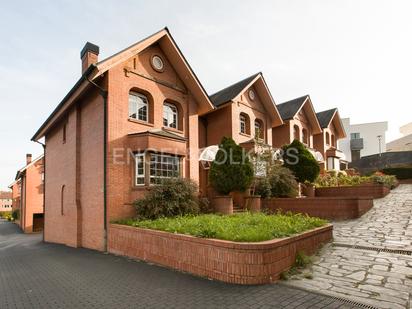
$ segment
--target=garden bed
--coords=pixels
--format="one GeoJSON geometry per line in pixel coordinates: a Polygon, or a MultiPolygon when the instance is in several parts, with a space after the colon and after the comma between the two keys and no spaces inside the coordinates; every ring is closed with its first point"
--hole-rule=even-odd
{"type": "Polygon", "coordinates": [[[352,197],[329,197],[281,198],[262,199],[262,208],[270,212],[274,212],[281,210],[285,212],[288,211],[295,213],[301,213],[316,217],[332,220],[345,220],[358,218],[368,211],[373,207],[373,199],[370,197],[352,197]]]}
{"type": "MultiPolygon", "coordinates": [[[[313,254],[321,245],[332,239],[332,226],[318,219],[313,219],[309,225],[299,224],[295,230],[307,229],[303,232],[286,237],[256,242],[243,242],[199,237],[119,224],[110,224],[108,234],[108,251],[114,254],[126,256],[143,260],[201,276],[226,282],[241,284],[264,284],[277,281],[281,273],[289,269],[294,263],[297,252],[303,252],[308,255],[313,254]],[[313,228],[313,227],[320,224],[323,226],[313,228]]],[[[208,231],[221,230],[215,232],[217,236],[228,235],[236,235],[232,232],[233,223],[228,230],[217,228],[222,225],[218,223],[208,231]]],[[[246,239],[262,239],[262,234],[267,238],[268,233],[251,233],[244,227],[240,234],[247,235],[246,239]]],[[[271,238],[281,235],[289,235],[294,232],[289,228],[274,229],[271,238]]],[[[260,214],[260,215],[247,215],[252,218],[271,217],[260,214]]],[[[256,228],[261,225],[258,218],[254,224],[256,228]]],[[[215,216],[223,218],[238,217],[243,215],[233,216],[215,216]]],[[[237,230],[242,230],[241,224],[237,230]]],[[[186,233],[190,230],[185,227],[186,233]]],[[[240,237],[234,239],[245,239],[240,237]]]]}
{"type": "Polygon", "coordinates": [[[382,198],[390,193],[390,188],[383,184],[359,184],[361,185],[347,186],[321,187],[316,188],[315,195],[318,197],[368,197],[375,198],[382,198]]]}

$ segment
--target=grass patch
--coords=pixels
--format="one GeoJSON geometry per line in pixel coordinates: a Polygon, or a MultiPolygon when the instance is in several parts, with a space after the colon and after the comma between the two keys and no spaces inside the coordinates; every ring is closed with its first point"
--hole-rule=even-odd
{"type": "Polygon", "coordinates": [[[241,242],[257,242],[290,236],[296,234],[318,227],[325,225],[328,221],[321,219],[307,216],[307,215],[287,213],[285,214],[278,213],[273,215],[269,215],[261,213],[242,213],[229,216],[225,215],[208,214],[195,216],[183,216],[171,218],[162,218],[154,220],[135,220],[131,219],[118,221],[114,223],[144,228],[190,235],[203,238],[213,238],[241,242]]]}

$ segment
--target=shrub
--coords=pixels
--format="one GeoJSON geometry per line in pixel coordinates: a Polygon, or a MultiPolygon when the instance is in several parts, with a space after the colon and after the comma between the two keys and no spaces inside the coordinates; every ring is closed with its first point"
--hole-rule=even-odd
{"type": "Polygon", "coordinates": [[[233,139],[227,137],[223,137],[214,162],[212,162],[209,174],[209,180],[213,188],[220,194],[227,195],[231,192],[236,191],[244,192],[249,188],[253,180],[254,175],[253,166],[242,147],[236,144],[233,139]]]}
{"type": "Polygon", "coordinates": [[[0,218],[7,219],[8,219],[9,216],[11,216],[11,212],[9,211],[0,211],[0,218]]]}
{"type": "Polygon", "coordinates": [[[397,181],[395,176],[389,175],[383,175],[375,174],[369,177],[369,178],[372,183],[382,184],[390,188],[394,188],[397,181]]]}
{"type": "Polygon", "coordinates": [[[255,190],[254,194],[256,195],[260,195],[263,198],[270,198],[272,194],[271,193],[271,185],[269,180],[268,177],[262,177],[264,178],[260,178],[256,179],[255,190]]]}
{"type": "Polygon", "coordinates": [[[198,214],[200,211],[199,200],[197,196],[197,186],[193,181],[182,178],[171,178],[167,179],[161,179],[157,185],[151,187],[144,198],[134,202],[138,218],[153,219],[164,217],[170,217],[191,214],[198,214]]]}
{"type": "Polygon", "coordinates": [[[290,169],[294,174],[298,182],[303,183],[308,182],[313,183],[319,175],[320,171],[320,167],[317,161],[309,151],[302,143],[295,139],[291,144],[283,146],[283,154],[284,166],[290,169]]]}
{"type": "Polygon", "coordinates": [[[283,166],[275,165],[270,169],[268,176],[269,186],[270,184],[271,197],[296,197],[298,194],[298,184],[291,170],[283,166]]]}
{"type": "Polygon", "coordinates": [[[388,175],[392,175],[396,176],[397,179],[412,179],[412,167],[395,167],[391,168],[385,168],[381,171],[385,174],[388,175]]]}
{"type": "Polygon", "coordinates": [[[18,220],[20,217],[20,211],[21,210],[17,209],[12,212],[12,216],[13,220],[18,220]]]}

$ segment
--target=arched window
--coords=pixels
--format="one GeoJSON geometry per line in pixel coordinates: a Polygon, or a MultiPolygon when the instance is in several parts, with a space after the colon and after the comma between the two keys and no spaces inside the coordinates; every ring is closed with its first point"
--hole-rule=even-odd
{"type": "Polygon", "coordinates": [[[129,118],[130,118],[147,122],[149,117],[149,106],[147,97],[143,94],[136,92],[130,92],[129,95],[129,118]]]}
{"type": "Polygon", "coordinates": [[[328,132],[326,132],[326,145],[330,145],[330,136],[328,132]]]}
{"type": "Polygon", "coordinates": [[[331,145],[332,147],[336,147],[335,135],[333,134],[331,134],[331,145]]]}
{"type": "Polygon", "coordinates": [[[250,134],[250,121],[248,115],[244,113],[241,113],[239,117],[240,125],[240,133],[245,134],[250,134]]]}
{"type": "Polygon", "coordinates": [[[303,128],[302,131],[302,142],[307,145],[309,144],[308,133],[307,129],[303,128]]]}
{"type": "Polygon", "coordinates": [[[261,139],[264,139],[264,128],[263,121],[259,120],[261,119],[256,119],[254,124],[255,132],[255,137],[257,137],[261,139]]]}
{"type": "Polygon", "coordinates": [[[296,140],[300,141],[300,131],[299,126],[295,125],[294,124],[293,131],[294,140],[296,140]]]}
{"type": "Polygon", "coordinates": [[[177,129],[178,127],[178,111],[177,107],[173,104],[165,102],[163,108],[163,126],[177,129]]]}
{"type": "Polygon", "coordinates": [[[65,185],[62,185],[61,190],[61,214],[63,217],[64,213],[64,197],[65,185]]]}

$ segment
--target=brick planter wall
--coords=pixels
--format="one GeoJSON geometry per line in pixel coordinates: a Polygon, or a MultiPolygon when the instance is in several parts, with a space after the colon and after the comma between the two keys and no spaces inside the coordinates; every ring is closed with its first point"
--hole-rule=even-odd
{"type": "Polygon", "coordinates": [[[365,184],[361,185],[355,186],[350,186],[328,187],[316,188],[316,196],[321,197],[341,197],[339,196],[348,197],[364,197],[381,198],[386,196],[390,192],[389,188],[381,184],[365,184]]]}
{"type": "Polygon", "coordinates": [[[328,242],[332,239],[332,224],[291,237],[255,243],[241,243],[212,239],[206,239],[189,236],[114,224],[110,224],[108,234],[108,251],[113,254],[126,256],[143,260],[200,276],[236,284],[264,284],[273,282],[278,280],[281,273],[289,268],[294,264],[296,253],[302,251],[309,255],[314,253],[321,244],[328,242]]]}
{"type": "Polygon", "coordinates": [[[262,199],[262,204],[263,208],[271,212],[274,212],[279,209],[283,211],[290,211],[294,213],[305,213],[311,216],[318,217],[330,220],[344,220],[357,218],[361,216],[373,207],[373,201],[371,198],[361,197],[317,197],[311,198],[308,197],[304,198],[282,198],[262,199]]]}

